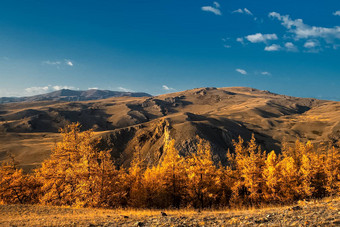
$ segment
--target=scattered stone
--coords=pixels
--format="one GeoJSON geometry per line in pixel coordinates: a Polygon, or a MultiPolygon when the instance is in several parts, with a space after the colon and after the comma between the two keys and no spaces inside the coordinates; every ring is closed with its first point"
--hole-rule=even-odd
{"type": "Polygon", "coordinates": [[[294,211],[301,210],[303,209],[299,206],[295,206],[290,209],[294,211]]]}
{"type": "Polygon", "coordinates": [[[161,215],[164,216],[168,216],[165,212],[161,212],[161,215]]]}
{"type": "Polygon", "coordinates": [[[269,221],[268,219],[261,219],[253,221],[257,224],[265,223],[269,221]]]}
{"type": "Polygon", "coordinates": [[[144,222],[137,222],[136,225],[137,227],[141,227],[144,226],[144,222]]]}

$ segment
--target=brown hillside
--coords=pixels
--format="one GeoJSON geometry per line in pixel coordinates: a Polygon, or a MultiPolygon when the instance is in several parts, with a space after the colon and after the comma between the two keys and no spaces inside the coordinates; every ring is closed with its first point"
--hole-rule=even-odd
{"type": "Polygon", "coordinates": [[[91,101],[73,102],[63,102],[53,101],[10,103],[0,105],[0,160],[6,159],[6,153],[14,153],[25,168],[29,169],[38,164],[48,155],[51,147],[58,139],[58,128],[62,127],[69,122],[79,121],[85,129],[93,128],[103,138],[101,146],[111,149],[114,157],[118,159],[119,164],[128,165],[132,158],[134,152],[139,151],[151,163],[157,162],[162,155],[163,137],[165,127],[169,128],[171,135],[176,141],[176,145],[183,154],[192,150],[196,135],[208,140],[212,145],[215,160],[225,160],[225,151],[231,147],[232,140],[240,135],[247,140],[253,132],[257,140],[266,150],[278,150],[282,141],[293,142],[297,139],[304,141],[309,140],[316,143],[323,141],[337,142],[340,137],[340,102],[327,101],[308,98],[297,98],[244,87],[234,87],[232,88],[201,88],[153,97],[122,97],[91,101]]]}

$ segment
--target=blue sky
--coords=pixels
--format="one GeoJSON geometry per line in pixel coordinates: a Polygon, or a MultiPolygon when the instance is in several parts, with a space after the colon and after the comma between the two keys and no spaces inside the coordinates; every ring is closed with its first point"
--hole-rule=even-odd
{"type": "Polygon", "coordinates": [[[10,0],[2,0],[0,10],[0,96],[22,96],[43,93],[63,88],[86,89],[93,88],[128,91],[145,91],[154,95],[207,86],[221,87],[238,86],[247,86],[293,96],[340,100],[340,1],[330,0],[302,0],[298,1],[286,0],[220,0],[216,1],[200,0],[134,0],[94,1],[10,0]]]}

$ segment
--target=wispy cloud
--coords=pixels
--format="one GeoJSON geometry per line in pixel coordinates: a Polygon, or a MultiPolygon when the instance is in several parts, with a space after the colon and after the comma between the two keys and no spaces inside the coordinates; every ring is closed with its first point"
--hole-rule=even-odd
{"type": "Polygon", "coordinates": [[[340,10],[339,10],[335,12],[332,14],[335,16],[340,16],[340,10]]]}
{"type": "Polygon", "coordinates": [[[242,8],[235,10],[231,13],[236,13],[245,14],[253,16],[253,13],[249,10],[247,8],[241,9],[242,8]]]}
{"type": "Polygon", "coordinates": [[[231,48],[231,45],[227,42],[231,39],[228,37],[226,38],[222,38],[223,46],[225,48],[231,48]]]}
{"type": "Polygon", "coordinates": [[[119,92],[120,91],[127,92],[133,92],[133,90],[123,87],[118,87],[119,92]]]}
{"type": "Polygon", "coordinates": [[[299,50],[298,49],[292,42],[286,42],[284,45],[287,51],[295,52],[299,50]]]}
{"type": "Polygon", "coordinates": [[[217,2],[213,2],[213,6],[205,6],[201,7],[202,11],[211,12],[215,14],[216,15],[222,15],[222,14],[219,8],[220,8],[220,4],[217,2]]]}
{"type": "Polygon", "coordinates": [[[162,85],[162,89],[168,91],[172,91],[177,90],[173,88],[166,85],[162,85]]]}
{"type": "Polygon", "coordinates": [[[313,26],[308,25],[304,23],[302,19],[294,19],[296,20],[291,19],[289,15],[282,15],[276,12],[271,12],[270,14],[269,12],[269,17],[279,20],[284,27],[288,30],[288,32],[293,34],[294,36],[293,38],[297,40],[301,39],[320,38],[324,39],[326,42],[331,43],[336,39],[340,39],[340,26],[336,26],[332,28],[313,26]]]}
{"type": "Polygon", "coordinates": [[[276,34],[267,34],[257,33],[255,34],[246,36],[245,38],[252,43],[258,43],[262,42],[265,43],[269,40],[277,40],[278,38],[276,34]]]}
{"type": "Polygon", "coordinates": [[[98,90],[100,88],[96,87],[90,87],[92,88],[88,88],[88,90],[98,90]]]}
{"type": "Polygon", "coordinates": [[[260,73],[263,75],[271,76],[270,75],[272,74],[266,71],[264,71],[260,73]]]}
{"type": "Polygon", "coordinates": [[[243,9],[240,8],[231,12],[234,14],[235,13],[248,15],[252,17],[256,22],[257,18],[258,17],[255,17],[253,13],[248,9],[247,8],[243,8],[243,9]]]}
{"type": "Polygon", "coordinates": [[[323,49],[320,46],[320,42],[317,40],[307,40],[304,44],[305,49],[306,47],[306,52],[315,53],[317,53],[321,51],[323,49]]]}
{"type": "Polygon", "coordinates": [[[237,68],[235,71],[243,75],[247,75],[247,71],[246,70],[237,68]]]}
{"type": "Polygon", "coordinates": [[[25,95],[32,95],[41,94],[54,91],[65,89],[78,90],[79,90],[78,88],[71,86],[63,86],[57,85],[51,86],[53,85],[48,85],[46,86],[37,86],[29,87],[25,89],[25,95]]]}
{"type": "Polygon", "coordinates": [[[318,46],[319,46],[319,42],[314,40],[309,40],[305,42],[304,47],[307,48],[314,48],[318,46]]]}
{"type": "Polygon", "coordinates": [[[44,86],[40,87],[30,87],[25,89],[26,92],[29,93],[35,93],[33,94],[39,93],[43,93],[49,91],[50,87],[51,86],[44,86]]]}
{"type": "Polygon", "coordinates": [[[63,86],[55,85],[57,86],[52,86],[53,90],[56,90],[54,91],[65,89],[76,90],[78,89],[72,86],[63,86]]]}
{"type": "Polygon", "coordinates": [[[242,43],[240,44],[244,44],[244,38],[242,37],[240,37],[236,39],[236,41],[242,43]]]}
{"type": "Polygon", "coordinates": [[[281,46],[276,44],[271,44],[273,45],[267,46],[263,49],[266,51],[279,51],[281,48],[281,46]]]}
{"type": "Polygon", "coordinates": [[[53,61],[50,60],[42,61],[43,66],[44,65],[59,66],[64,65],[73,67],[71,66],[74,66],[74,64],[71,60],[67,59],[65,59],[62,61],[59,60],[53,61]]]}
{"type": "Polygon", "coordinates": [[[42,64],[49,65],[59,65],[62,63],[59,61],[54,61],[46,60],[48,61],[43,61],[42,64]]]}
{"type": "Polygon", "coordinates": [[[73,66],[74,66],[73,62],[70,60],[65,59],[66,66],[67,65],[72,67],[73,66]]]}

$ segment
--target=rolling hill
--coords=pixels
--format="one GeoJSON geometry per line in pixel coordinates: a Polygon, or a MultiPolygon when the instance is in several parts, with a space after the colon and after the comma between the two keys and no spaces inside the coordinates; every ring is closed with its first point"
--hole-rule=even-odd
{"type": "Polygon", "coordinates": [[[232,87],[228,88],[200,88],[152,97],[134,97],[124,96],[97,100],[68,102],[57,100],[31,101],[0,104],[0,160],[6,159],[6,153],[13,153],[25,169],[30,169],[40,164],[49,154],[51,146],[61,138],[57,133],[59,128],[70,122],[78,121],[83,125],[83,129],[95,129],[96,135],[102,137],[101,144],[102,148],[109,149],[118,164],[128,166],[137,150],[151,164],[157,163],[161,159],[164,135],[164,130],[168,128],[172,137],[176,140],[176,146],[183,155],[195,150],[196,134],[209,141],[212,146],[214,160],[225,162],[225,155],[227,150],[232,148],[232,141],[240,136],[248,140],[253,133],[264,149],[280,151],[280,146],[283,141],[293,144],[297,138],[303,141],[311,140],[313,143],[328,142],[335,144],[340,140],[340,102],[313,99],[309,98],[298,98],[245,87],[232,87]]]}
{"type": "Polygon", "coordinates": [[[124,96],[135,97],[151,97],[151,95],[146,93],[140,92],[126,92],[116,91],[104,90],[92,89],[84,91],[76,90],[63,89],[52,92],[44,94],[26,97],[0,97],[0,104],[4,103],[21,102],[49,101],[82,101],[93,100],[104,99],[112,97],[120,97],[124,96]]]}

